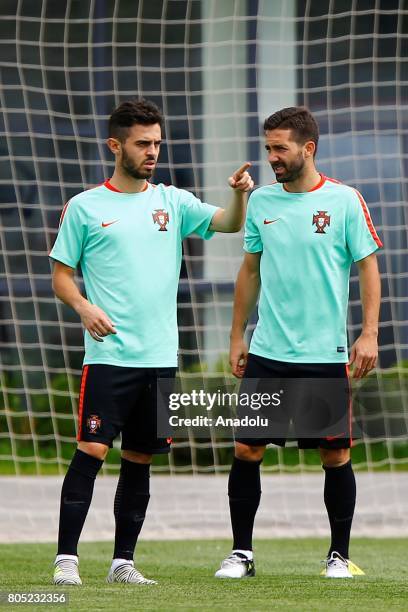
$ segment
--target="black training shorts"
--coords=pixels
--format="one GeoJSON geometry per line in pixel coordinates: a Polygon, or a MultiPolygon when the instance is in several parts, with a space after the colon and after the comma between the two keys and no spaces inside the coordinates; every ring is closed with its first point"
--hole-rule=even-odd
{"type": "Polygon", "coordinates": [[[160,368],[147,368],[127,367],[99,364],[84,365],[82,376],[79,400],[78,429],[77,441],[98,442],[112,447],[113,440],[121,433],[122,437],[121,450],[131,450],[148,454],[168,453],[170,449],[171,438],[157,438],[157,379],[174,379],[177,369],[172,367],[160,368]]]}
{"type": "Polygon", "coordinates": [[[282,404],[269,413],[269,425],[266,436],[258,437],[258,433],[249,438],[249,429],[236,431],[236,441],[252,446],[263,446],[271,443],[284,447],[287,440],[297,439],[299,449],[315,448],[334,449],[348,448],[352,445],[351,424],[351,395],[348,377],[348,366],[343,363],[294,363],[275,361],[250,353],[239,393],[270,392],[284,389],[282,404]],[[294,435],[290,436],[290,427],[294,435]],[[311,434],[306,432],[318,432],[311,434]]]}

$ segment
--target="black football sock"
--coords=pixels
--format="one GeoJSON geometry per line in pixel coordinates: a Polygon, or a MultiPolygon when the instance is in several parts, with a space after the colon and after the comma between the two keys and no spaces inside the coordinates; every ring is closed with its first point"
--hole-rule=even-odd
{"type": "Polygon", "coordinates": [[[79,539],[90,505],[93,493],[95,479],[99,470],[104,462],[77,449],[74,455],[64,480],[61,492],[60,513],[58,545],[58,550],[57,554],[62,554],[77,555],[77,547],[79,539]]]}
{"type": "Polygon", "coordinates": [[[255,517],[259,504],[261,495],[260,466],[262,461],[246,461],[234,457],[229,477],[228,488],[231,521],[233,536],[233,550],[237,549],[244,550],[252,550],[252,536],[255,517]]]}
{"type": "Polygon", "coordinates": [[[324,467],[325,473],[324,499],[329,519],[331,530],[331,545],[329,551],[329,555],[334,551],[339,552],[344,558],[349,559],[349,546],[351,527],[353,518],[356,499],[356,483],[351,461],[339,467],[324,467]]]}
{"type": "Polygon", "coordinates": [[[132,462],[122,458],[120,474],[115,497],[114,506],[114,512],[116,525],[114,554],[112,558],[117,558],[133,560],[134,551],[138,537],[144,522],[146,510],[150,499],[149,489],[150,483],[150,464],[143,464],[132,462]]]}

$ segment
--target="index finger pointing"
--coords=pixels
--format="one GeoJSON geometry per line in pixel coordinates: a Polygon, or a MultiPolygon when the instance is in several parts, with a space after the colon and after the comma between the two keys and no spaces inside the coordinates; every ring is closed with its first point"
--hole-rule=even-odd
{"type": "Polygon", "coordinates": [[[251,165],[251,163],[249,162],[245,162],[239,169],[234,172],[233,177],[236,181],[251,165]]]}

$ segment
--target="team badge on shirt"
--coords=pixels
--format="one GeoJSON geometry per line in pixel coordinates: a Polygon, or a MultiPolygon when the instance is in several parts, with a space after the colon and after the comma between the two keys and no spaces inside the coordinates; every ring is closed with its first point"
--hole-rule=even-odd
{"type": "Polygon", "coordinates": [[[330,220],[331,216],[327,215],[327,211],[318,211],[317,215],[313,215],[313,220],[312,225],[316,225],[316,229],[317,228],[315,233],[323,234],[327,233],[324,231],[327,226],[330,226],[330,220]]]}
{"type": "Polygon", "coordinates": [[[90,415],[87,419],[87,424],[88,432],[92,434],[95,434],[100,429],[101,425],[101,419],[96,415],[90,415]]]}
{"type": "Polygon", "coordinates": [[[167,231],[167,227],[166,227],[169,221],[169,216],[168,212],[163,209],[156,209],[154,213],[152,213],[154,224],[158,224],[160,227],[159,226],[159,231],[167,231]]]}

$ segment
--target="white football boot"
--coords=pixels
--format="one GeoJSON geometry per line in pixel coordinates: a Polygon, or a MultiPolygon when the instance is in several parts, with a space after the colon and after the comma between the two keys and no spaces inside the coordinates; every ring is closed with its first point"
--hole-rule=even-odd
{"type": "Polygon", "coordinates": [[[244,555],[240,553],[236,553],[232,552],[227,558],[222,561],[220,568],[215,574],[215,577],[220,578],[242,578],[255,576],[255,568],[254,561],[249,559],[244,555]]]}
{"type": "Polygon", "coordinates": [[[134,566],[134,562],[129,560],[122,563],[116,566],[112,566],[106,579],[108,583],[112,583],[116,582],[123,583],[139,584],[148,585],[157,584],[157,582],[153,580],[145,578],[134,566]]]}
{"type": "Polygon", "coordinates": [[[349,561],[341,556],[337,551],[333,551],[330,556],[326,560],[326,567],[325,578],[353,578],[353,574],[350,572],[349,565],[349,561]]]}
{"type": "Polygon", "coordinates": [[[54,570],[53,581],[55,585],[81,585],[82,583],[81,579],[79,575],[78,564],[78,560],[73,557],[71,558],[63,558],[56,561],[54,570]]]}

